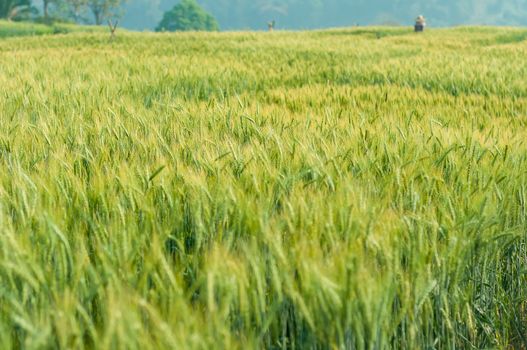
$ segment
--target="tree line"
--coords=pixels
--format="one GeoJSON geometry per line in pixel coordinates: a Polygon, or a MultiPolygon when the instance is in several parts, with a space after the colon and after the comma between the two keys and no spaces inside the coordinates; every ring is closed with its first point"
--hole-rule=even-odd
{"type": "MultiPolygon", "coordinates": [[[[126,9],[124,5],[127,0],[38,0],[34,2],[30,0],[0,0],[0,18],[12,20],[30,20],[47,23],[58,21],[70,21],[78,23],[93,23],[100,26],[106,19],[112,28],[116,28],[117,22],[110,20],[122,16],[126,9]]],[[[216,19],[202,8],[196,0],[179,0],[173,8],[166,11],[156,27],[156,31],[172,31],[201,30],[214,31],[219,29],[216,19]]],[[[149,12],[143,7],[144,13],[149,12]]],[[[151,5],[155,5],[155,1],[151,5]]]]}
{"type": "Polygon", "coordinates": [[[99,25],[109,18],[121,15],[125,0],[41,0],[38,5],[34,2],[30,0],[0,0],[0,18],[14,20],[18,20],[35,19],[41,21],[67,20],[79,23],[94,23],[99,25]]]}

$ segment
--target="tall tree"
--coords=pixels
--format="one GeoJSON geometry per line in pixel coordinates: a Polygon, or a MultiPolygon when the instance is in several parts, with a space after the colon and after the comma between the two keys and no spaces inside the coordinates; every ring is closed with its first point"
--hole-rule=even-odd
{"type": "Polygon", "coordinates": [[[214,17],[208,13],[194,0],[183,0],[172,9],[164,14],[163,18],[156,29],[158,31],[215,31],[219,29],[218,23],[214,17]]]}
{"type": "Polygon", "coordinates": [[[125,0],[88,0],[88,6],[94,16],[94,20],[96,25],[101,25],[105,19],[107,19],[110,17],[119,15],[119,11],[121,7],[125,0]]]}
{"type": "Polygon", "coordinates": [[[55,4],[60,0],[42,0],[43,10],[43,15],[46,20],[49,16],[49,9],[50,5],[55,3],[55,4]]]}
{"type": "Polygon", "coordinates": [[[43,0],[43,14],[45,18],[48,18],[49,14],[49,5],[52,0],[43,0]]]}

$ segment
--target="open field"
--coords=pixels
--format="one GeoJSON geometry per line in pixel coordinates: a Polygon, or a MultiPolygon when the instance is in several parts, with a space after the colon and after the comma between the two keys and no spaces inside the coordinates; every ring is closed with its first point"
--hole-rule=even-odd
{"type": "Polygon", "coordinates": [[[107,32],[0,39],[0,348],[197,349],[467,349],[476,348],[525,349],[527,338],[527,69],[527,31],[507,28],[456,28],[415,35],[407,28],[360,28],[310,32],[179,34],[122,33],[110,44],[107,32]]]}

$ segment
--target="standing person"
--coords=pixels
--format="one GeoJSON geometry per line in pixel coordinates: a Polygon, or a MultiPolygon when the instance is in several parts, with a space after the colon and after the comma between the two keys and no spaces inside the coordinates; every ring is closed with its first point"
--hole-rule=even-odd
{"type": "Polygon", "coordinates": [[[415,32],[423,32],[426,26],[426,21],[423,15],[419,15],[416,20],[415,27],[415,32]]]}
{"type": "Polygon", "coordinates": [[[277,21],[273,20],[269,22],[268,23],[268,29],[270,32],[274,30],[276,23],[276,22],[277,21]]]}

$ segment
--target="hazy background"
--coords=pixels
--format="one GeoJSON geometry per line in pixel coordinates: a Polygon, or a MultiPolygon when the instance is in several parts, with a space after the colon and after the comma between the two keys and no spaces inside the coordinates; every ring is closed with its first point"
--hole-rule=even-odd
{"type": "MultiPolygon", "coordinates": [[[[255,29],[265,30],[267,21],[277,20],[277,28],[288,29],[306,29],[342,26],[379,24],[402,25],[411,25],[417,15],[424,14],[431,26],[447,26],[465,24],[506,25],[527,25],[527,0],[197,0],[200,4],[217,18],[222,30],[255,29]]],[[[165,11],[173,7],[180,0],[129,0],[123,9],[122,25],[130,29],[143,30],[152,30],[157,25],[165,11]]]]}

